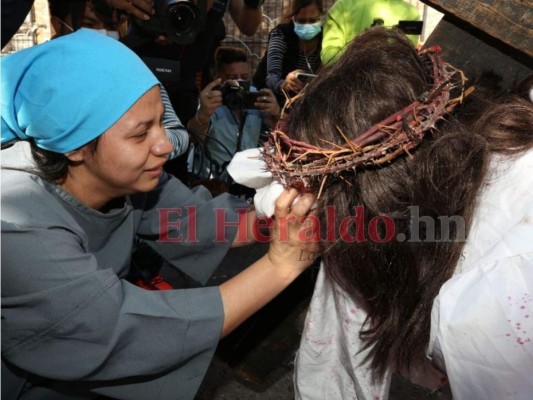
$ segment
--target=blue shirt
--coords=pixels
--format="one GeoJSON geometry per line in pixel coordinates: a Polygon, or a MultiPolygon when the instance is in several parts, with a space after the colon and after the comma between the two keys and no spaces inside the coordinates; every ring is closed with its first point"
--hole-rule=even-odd
{"type": "Polygon", "coordinates": [[[222,106],[217,108],[211,117],[210,124],[204,144],[204,145],[195,144],[194,156],[190,158],[190,171],[202,178],[213,178],[225,180],[229,179],[226,168],[233,155],[238,151],[257,147],[258,145],[261,132],[265,130],[262,121],[262,115],[258,110],[252,109],[245,109],[242,115],[242,119],[239,123],[229,108],[225,106],[222,106]],[[238,132],[242,132],[241,136],[238,132]]]}

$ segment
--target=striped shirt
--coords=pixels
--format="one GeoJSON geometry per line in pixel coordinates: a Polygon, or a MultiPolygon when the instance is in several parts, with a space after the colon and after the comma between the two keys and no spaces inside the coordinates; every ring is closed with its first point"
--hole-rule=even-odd
{"type": "MultiPolygon", "coordinates": [[[[267,87],[274,91],[275,93],[280,94],[279,87],[283,83],[285,76],[282,76],[282,71],[283,61],[287,52],[287,43],[285,42],[283,33],[277,28],[274,29],[271,33],[268,45],[267,58],[267,77],[266,81],[267,87]]],[[[310,73],[317,73],[320,65],[320,53],[316,47],[312,52],[306,55],[303,51],[299,50],[297,63],[292,70],[300,69],[310,73]]]]}
{"type": "Polygon", "coordinates": [[[161,92],[161,97],[164,108],[164,113],[162,123],[169,140],[173,146],[173,151],[169,154],[168,159],[173,159],[183,154],[188,150],[189,144],[189,134],[177,116],[172,106],[167,93],[163,86],[160,86],[161,92]]]}

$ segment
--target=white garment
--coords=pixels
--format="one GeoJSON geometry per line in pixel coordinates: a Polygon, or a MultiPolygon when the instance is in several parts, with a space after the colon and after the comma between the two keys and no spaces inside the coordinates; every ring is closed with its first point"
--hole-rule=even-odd
{"type": "MultiPolygon", "coordinates": [[[[507,399],[524,400],[533,398],[533,150],[516,158],[494,157],[487,182],[483,188],[461,259],[452,278],[444,284],[434,302],[428,356],[439,369],[447,374],[454,400],[500,400],[507,399]]],[[[295,363],[295,386],[296,398],[305,400],[388,399],[390,370],[383,381],[372,382],[368,364],[361,363],[367,352],[361,352],[360,329],[367,314],[343,290],[328,280],[321,268],[307,317],[300,348],[295,363]]],[[[247,166],[246,171],[249,176],[265,168],[256,157],[257,167],[247,166]]],[[[270,183],[263,173],[263,185],[270,183]]],[[[238,182],[238,171],[233,177],[238,182]]]]}
{"type": "Polygon", "coordinates": [[[29,142],[25,141],[17,141],[11,146],[5,149],[0,151],[0,163],[2,167],[8,167],[25,168],[34,167],[35,165],[31,155],[31,151],[29,142]]]}
{"type": "Polygon", "coordinates": [[[254,199],[254,204],[256,213],[259,217],[264,215],[271,217],[274,213],[274,209],[275,201],[283,191],[283,187],[278,181],[274,180],[270,171],[266,168],[266,164],[261,159],[261,153],[262,149],[255,148],[236,153],[227,168],[228,172],[237,183],[257,190],[254,199]]]}
{"type": "MultiPolygon", "coordinates": [[[[452,278],[444,284],[434,302],[428,355],[439,368],[447,374],[454,400],[476,400],[531,399],[533,392],[533,176],[533,150],[514,161],[499,157],[493,161],[488,184],[484,187],[462,258],[452,278]]],[[[371,383],[368,364],[359,364],[366,352],[360,354],[361,344],[358,333],[367,314],[342,290],[327,279],[321,269],[307,318],[296,363],[295,384],[298,399],[336,400],[341,399],[387,399],[390,373],[383,382],[371,383]]]]}
{"type": "Polygon", "coordinates": [[[533,398],[533,150],[514,161],[501,157],[494,159],[491,178],[482,193],[462,258],[452,278],[443,285],[433,304],[430,342],[428,352],[433,358],[434,364],[447,373],[455,400],[466,399],[517,399],[524,400],[533,398]]]}

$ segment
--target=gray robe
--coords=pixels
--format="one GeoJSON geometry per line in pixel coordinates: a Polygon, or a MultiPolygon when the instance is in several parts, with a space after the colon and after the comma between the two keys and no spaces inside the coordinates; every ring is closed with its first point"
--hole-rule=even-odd
{"type": "Polygon", "coordinates": [[[3,170],[2,178],[2,399],[75,399],[96,398],[100,395],[123,399],[193,399],[218,343],[224,318],[220,293],[218,287],[161,291],[144,290],[126,281],[134,237],[142,237],[170,263],[201,283],[205,283],[226,253],[236,233],[235,226],[215,225],[215,209],[225,210],[225,221],[237,220],[235,208],[245,208],[246,204],[226,194],[213,199],[203,187],[192,191],[177,180],[164,175],[155,191],[128,197],[123,207],[104,214],[85,206],[59,187],[24,172],[3,170]],[[158,241],[162,216],[171,221],[168,232],[171,239],[183,235],[181,243],[158,241]],[[214,241],[217,228],[219,236],[225,230],[226,242],[214,241]],[[180,226],[176,223],[181,206],[180,226]],[[194,208],[195,218],[187,215],[194,208]],[[192,222],[196,231],[188,228],[192,222]]]}

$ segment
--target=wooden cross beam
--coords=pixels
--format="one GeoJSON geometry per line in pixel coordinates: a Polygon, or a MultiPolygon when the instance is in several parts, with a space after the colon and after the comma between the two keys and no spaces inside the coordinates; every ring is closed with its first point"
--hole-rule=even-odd
{"type": "Polygon", "coordinates": [[[445,58],[452,64],[464,70],[468,76],[478,75],[490,69],[501,77],[503,86],[509,88],[516,82],[524,78],[533,71],[533,0],[420,0],[443,13],[444,17],[427,40],[424,46],[431,46],[437,44],[442,45],[445,58]]]}

